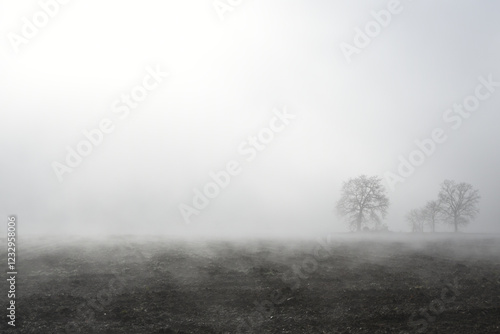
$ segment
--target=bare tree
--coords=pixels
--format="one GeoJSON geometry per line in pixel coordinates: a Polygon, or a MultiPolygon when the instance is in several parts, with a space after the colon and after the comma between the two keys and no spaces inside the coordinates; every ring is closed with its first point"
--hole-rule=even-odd
{"type": "Polygon", "coordinates": [[[406,215],[406,219],[412,229],[412,232],[423,232],[424,230],[424,223],[425,219],[424,214],[424,210],[422,209],[413,209],[406,215]]]}
{"type": "Polygon", "coordinates": [[[380,178],[375,176],[369,177],[362,175],[356,178],[344,182],[341,192],[341,197],[337,204],[337,210],[340,215],[348,218],[350,229],[357,231],[361,231],[363,226],[374,221],[376,230],[380,227],[381,219],[386,217],[389,201],[385,194],[385,189],[382,185],[380,178]]]}
{"type": "Polygon", "coordinates": [[[431,200],[433,201],[428,201],[424,208],[422,209],[422,213],[424,221],[431,229],[432,232],[435,232],[435,227],[436,225],[440,220],[442,216],[442,212],[441,203],[439,200],[431,200]]]}
{"type": "Polygon", "coordinates": [[[480,197],[478,190],[474,189],[469,183],[457,183],[451,180],[446,180],[442,183],[439,195],[439,199],[441,203],[442,211],[447,222],[454,225],[455,232],[458,232],[458,227],[469,223],[479,212],[478,205],[480,197]]]}

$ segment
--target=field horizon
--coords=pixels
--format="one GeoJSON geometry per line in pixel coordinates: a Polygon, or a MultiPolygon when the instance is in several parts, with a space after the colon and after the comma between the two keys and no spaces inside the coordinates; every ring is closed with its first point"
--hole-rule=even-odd
{"type": "Polygon", "coordinates": [[[18,244],[18,318],[15,330],[2,325],[4,333],[305,333],[498,333],[500,329],[498,318],[500,307],[500,235],[456,234],[414,238],[394,234],[390,236],[372,233],[345,233],[316,239],[250,239],[246,241],[225,239],[203,239],[189,240],[159,236],[119,236],[93,238],[77,236],[60,239],[49,237],[23,237],[18,244]]]}

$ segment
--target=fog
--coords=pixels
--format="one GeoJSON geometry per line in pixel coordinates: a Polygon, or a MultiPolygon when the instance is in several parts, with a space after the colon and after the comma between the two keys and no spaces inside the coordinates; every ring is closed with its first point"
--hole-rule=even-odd
{"type": "MultiPolygon", "coordinates": [[[[349,231],[347,223],[334,211],[343,182],[363,174],[381,177],[391,204],[384,222],[392,232],[409,232],[405,213],[437,197],[441,183],[446,179],[471,183],[481,194],[478,217],[461,231],[472,233],[500,233],[499,179],[500,68],[500,27],[498,2],[402,1],[397,12],[366,46],[347,56],[342,43],[353,45],[358,30],[374,20],[372,13],[387,9],[389,1],[244,1],[226,11],[217,10],[211,1],[71,1],[60,8],[37,33],[21,42],[13,42],[14,34],[22,37],[25,21],[41,10],[38,1],[0,1],[0,134],[1,165],[0,216],[17,215],[19,235],[40,234],[104,235],[113,234],[173,236],[177,238],[208,237],[266,237],[285,238],[314,237],[349,231]],[[419,147],[414,142],[429,139],[436,128],[442,129],[445,137],[413,172],[391,188],[386,173],[398,173],[401,155],[405,160],[419,147]],[[193,208],[193,199],[213,178],[219,174],[220,190],[202,209],[193,208]],[[465,116],[449,109],[477,93],[477,85],[483,85],[478,107],[465,116]],[[68,154],[87,138],[84,131],[98,144],[81,148],[85,154],[68,166],[68,154]],[[251,138],[265,129],[265,142],[253,146],[251,138]],[[191,206],[189,220],[182,214],[181,205],[191,206]],[[133,91],[140,100],[125,100],[133,91]]],[[[440,224],[437,231],[450,232],[452,227],[440,224]]]]}

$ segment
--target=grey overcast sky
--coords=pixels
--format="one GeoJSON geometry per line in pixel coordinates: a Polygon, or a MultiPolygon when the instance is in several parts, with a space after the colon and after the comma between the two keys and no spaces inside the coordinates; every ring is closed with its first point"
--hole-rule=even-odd
{"type": "Polygon", "coordinates": [[[403,215],[437,196],[440,183],[446,179],[470,183],[481,192],[480,216],[464,230],[470,232],[500,232],[500,156],[499,152],[500,96],[500,3],[496,1],[284,1],[160,1],[98,0],[48,1],[12,1],[0,1],[0,181],[0,217],[17,213],[20,233],[108,233],[247,235],[313,235],[349,229],[334,211],[343,181],[364,174],[382,177],[391,205],[385,221],[392,231],[409,231],[403,215]],[[418,147],[415,140],[428,141],[435,129],[442,129],[441,141],[414,171],[390,190],[386,173],[397,175],[401,157],[407,160],[418,147]],[[195,189],[202,191],[211,180],[210,172],[225,171],[229,162],[236,161],[228,184],[201,209],[194,208],[195,189]],[[65,162],[70,151],[79,149],[90,153],[72,168],[65,162]],[[109,132],[93,138],[98,145],[86,146],[84,132],[100,128],[109,132]],[[193,212],[187,225],[180,208],[190,206],[193,212]],[[459,113],[449,108],[466,103],[472,111],[459,113]],[[267,143],[253,145],[250,138],[260,133],[267,143]],[[133,91],[137,100],[125,100],[133,91]]]}

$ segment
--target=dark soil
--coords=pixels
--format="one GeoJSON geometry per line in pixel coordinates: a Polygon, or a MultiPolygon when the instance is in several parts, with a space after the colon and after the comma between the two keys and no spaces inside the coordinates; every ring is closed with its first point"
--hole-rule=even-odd
{"type": "MultiPolygon", "coordinates": [[[[500,239],[493,237],[428,237],[416,242],[407,235],[402,235],[399,242],[398,237],[369,239],[344,237],[319,242],[289,241],[249,241],[240,243],[223,241],[178,241],[157,238],[117,237],[106,240],[89,240],[77,239],[55,242],[49,239],[27,240],[18,244],[18,267],[15,329],[7,324],[7,281],[2,279],[0,285],[4,308],[0,333],[302,333],[468,333],[500,333],[500,239]]],[[[6,264],[6,253],[2,251],[0,260],[6,264]]]]}

